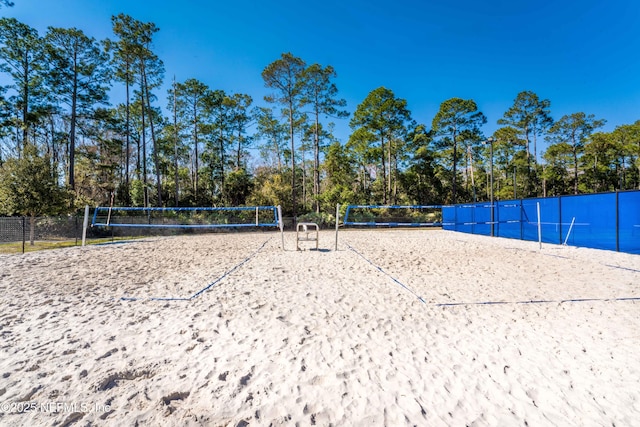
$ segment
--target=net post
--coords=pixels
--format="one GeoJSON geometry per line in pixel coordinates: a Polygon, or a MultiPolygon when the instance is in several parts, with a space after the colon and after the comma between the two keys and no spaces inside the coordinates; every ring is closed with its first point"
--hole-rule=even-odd
{"type": "Polygon", "coordinates": [[[84,218],[83,223],[82,242],[82,246],[85,246],[86,242],[86,234],[88,226],[89,212],[89,206],[85,204],[84,218]]]}
{"type": "Polygon", "coordinates": [[[538,236],[539,248],[541,251],[542,247],[542,240],[541,223],[540,206],[540,202],[537,202],[537,209],[538,229],[538,236]]]}
{"type": "Polygon", "coordinates": [[[284,229],[283,222],[281,206],[279,204],[277,207],[278,221],[278,225],[280,229],[281,237],[281,243],[282,241],[281,247],[283,251],[285,250],[284,243],[284,236],[283,227],[284,229]]]}
{"type": "Polygon", "coordinates": [[[255,211],[255,223],[257,227],[259,224],[259,211],[258,206],[256,206],[255,211]]]}
{"type": "Polygon", "coordinates": [[[112,191],[111,196],[110,205],[109,207],[107,219],[106,223],[107,227],[110,225],[111,214],[113,206],[114,200],[114,194],[112,191]]]}
{"type": "Polygon", "coordinates": [[[335,227],[335,249],[337,252],[338,248],[338,240],[339,220],[339,212],[340,204],[338,204],[336,205],[336,209],[335,222],[336,220],[335,227]]]}

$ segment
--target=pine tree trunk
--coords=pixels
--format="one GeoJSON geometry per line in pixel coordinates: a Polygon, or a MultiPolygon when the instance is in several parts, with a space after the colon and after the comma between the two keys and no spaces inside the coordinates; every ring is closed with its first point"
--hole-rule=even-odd
{"type": "Polygon", "coordinates": [[[28,84],[29,80],[29,68],[28,63],[29,62],[25,61],[25,67],[23,81],[23,100],[24,104],[22,110],[22,119],[23,123],[22,132],[22,150],[24,150],[26,146],[28,138],[28,118],[29,94],[29,88],[28,84]]]}
{"type": "Polygon", "coordinates": [[[239,126],[238,131],[238,142],[237,153],[236,166],[235,170],[237,171],[240,170],[241,166],[242,150],[242,137],[241,126],[239,126]]]}
{"type": "Polygon", "coordinates": [[[126,147],[125,156],[125,202],[128,206],[131,204],[130,191],[130,181],[129,174],[130,154],[131,147],[130,136],[130,97],[129,64],[127,67],[125,82],[126,90],[125,118],[126,122],[125,137],[125,143],[126,147]]]}
{"type": "Polygon", "coordinates": [[[388,141],[387,146],[388,144],[388,150],[387,154],[388,162],[387,161],[388,167],[387,188],[388,194],[389,192],[389,197],[387,197],[387,201],[392,201],[392,149],[392,145],[393,139],[389,137],[388,141]]]}
{"type": "MultiPolygon", "coordinates": [[[[77,72],[74,71],[72,90],[71,120],[70,124],[69,147],[69,177],[68,177],[70,189],[73,191],[75,190],[75,146],[77,111],[77,88],[78,84],[77,79],[77,72]]],[[[75,68],[76,53],[74,51],[74,70],[75,68]]]]}
{"type": "Polygon", "coordinates": [[[302,146],[301,149],[301,157],[302,179],[302,194],[303,208],[305,208],[306,210],[307,202],[307,195],[306,176],[305,151],[302,146]]]}
{"type": "Polygon", "coordinates": [[[397,204],[398,184],[397,186],[398,168],[398,160],[397,155],[398,154],[394,155],[394,161],[393,182],[393,204],[397,204]]]}
{"type": "Polygon", "coordinates": [[[179,206],[179,181],[178,158],[178,137],[177,114],[177,94],[175,81],[175,77],[174,75],[173,90],[173,94],[174,132],[174,164],[175,174],[174,178],[175,182],[175,207],[179,206]]]}
{"type": "Polygon", "coordinates": [[[320,152],[319,147],[319,113],[316,108],[315,115],[315,121],[314,144],[314,172],[313,176],[314,184],[314,196],[315,212],[318,213],[320,212],[319,196],[320,190],[320,177],[319,166],[320,162],[319,155],[320,152]]]}
{"type": "MultiPolygon", "coordinates": [[[[142,142],[142,161],[143,183],[143,205],[145,208],[149,206],[148,199],[147,176],[147,169],[146,146],[146,130],[145,119],[144,96],[144,86],[141,78],[141,108],[141,120],[142,130],[141,134],[142,142]]],[[[141,72],[142,75],[142,69],[141,72]]]]}
{"type": "Polygon", "coordinates": [[[193,128],[194,150],[195,154],[194,163],[195,167],[194,184],[194,196],[196,200],[198,200],[199,182],[199,161],[198,138],[198,134],[197,125],[198,127],[197,118],[197,101],[198,100],[194,99],[193,106],[193,128]]]}
{"type": "Polygon", "coordinates": [[[289,122],[290,130],[291,152],[291,160],[292,176],[291,180],[292,202],[292,210],[294,221],[295,226],[297,222],[297,215],[296,188],[295,185],[296,180],[295,161],[295,151],[294,136],[293,113],[293,104],[291,100],[289,102],[289,122]]]}
{"type": "Polygon", "coordinates": [[[147,108],[149,109],[149,121],[150,125],[152,142],[153,150],[153,157],[155,166],[156,178],[157,182],[158,202],[158,206],[163,206],[162,191],[160,171],[159,163],[157,142],[156,141],[154,128],[152,111],[151,109],[149,93],[146,74],[146,69],[145,71],[143,67],[143,76],[145,89],[146,99],[147,108]]]}
{"type": "Polygon", "coordinates": [[[381,132],[380,139],[381,137],[381,152],[382,174],[382,180],[383,204],[387,204],[387,194],[386,181],[387,177],[386,176],[385,153],[385,146],[384,137],[381,132]]]}
{"type": "Polygon", "coordinates": [[[574,194],[578,195],[578,166],[577,153],[577,149],[573,148],[574,172],[574,194]]]}
{"type": "Polygon", "coordinates": [[[456,203],[457,195],[457,147],[456,132],[454,129],[453,136],[453,162],[452,193],[452,203],[454,204],[456,203]]]}
{"type": "Polygon", "coordinates": [[[274,138],[274,146],[277,158],[278,172],[278,173],[282,173],[282,161],[280,149],[277,138],[275,136],[274,138]]]}
{"type": "Polygon", "coordinates": [[[224,140],[223,136],[222,127],[220,127],[219,143],[220,157],[220,180],[221,184],[220,191],[222,200],[224,201],[226,196],[225,191],[225,161],[224,144],[224,140]]]}

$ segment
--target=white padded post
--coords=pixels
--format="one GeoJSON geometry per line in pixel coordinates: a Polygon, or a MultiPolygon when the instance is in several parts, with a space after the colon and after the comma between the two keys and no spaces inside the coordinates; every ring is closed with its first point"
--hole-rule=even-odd
{"type": "Polygon", "coordinates": [[[340,205],[338,204],[336,205],[335,228],[335,249],[337,252],[338,248],[338,241],[339,221],[339,211],[340,205]]]}
{"type": "Polygon", "coordinates": [[[279,204],[277,207],[278,221],[278,225],[280,229],[281,234],[282,246],[281,246],[283,251],[285,250],[284,241],[284,236],[283,227],[284,229],[282,214],[281,206],[279,204]]]}
{"type": "Polygon", "coordinates": [[[88,225],[89,211],[89,206],[85,205],[84,219],[83,222],[82,242],[82,246],[85,246],[86,242],[86,234],[88,225]]]}

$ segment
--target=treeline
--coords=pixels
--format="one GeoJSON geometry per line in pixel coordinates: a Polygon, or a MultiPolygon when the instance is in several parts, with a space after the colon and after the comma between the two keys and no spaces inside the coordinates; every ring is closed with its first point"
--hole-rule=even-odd
{"type": "Polygon", "coordinates": [[[282,205],[286,213],[293,216],[311,212],[331,212],[336,203],[381,204],[437,204],[489,199],[490,176],[493,165],[494,194],[497,199],[609,191],[640,188],[640,121],[618,127],[611,133],[599,132],[605,120],[580,112],[553,119],[550,102],[529,91],[520,92],[498,123],[502,126],[491,136],[481,132],[488,120],[473,100],[454,98],[444,101],[429,125],[413,118],[406,102],[386,87],[374,88],[352,113],[346,110],[346,102],[339,97],[334,67],[311,64],[287,52],[263,69],[262,78],[271,92],[259,106],[249,94],[228,93],[195,79],[173,81],[167,94],[159,93],[165,79],[164,63],[154,52],[153,39],[159,28],[122,14],[112,17],[113,37],[99,42],[78,29],[50,28],[43,34],[13,18],[0,18],[0,70],[13,82],[0,90],[0,215],[38,215],[72,211],[83,204],[147,206],[282,205]],[[333,134],[333,120],[348,120],[352,132],[347,141],[340,143],[333,134]],[[117,85],[124,94],[124,103],[109,105],[107,93],[117,85]],[[545,151],[540,150],[542,140],[549,144],[545,151]]]}

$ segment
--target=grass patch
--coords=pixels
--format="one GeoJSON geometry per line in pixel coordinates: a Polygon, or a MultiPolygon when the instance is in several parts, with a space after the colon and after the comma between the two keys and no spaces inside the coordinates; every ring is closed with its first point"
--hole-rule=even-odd
{"type": "MultiPolygon", "coordinates": [[[[70,240],[52,241],[35,241],[33,246],[29,242],[25,242],[24,249],[25,252],[33,252],[43,250],[59,249],[81,245],[81,240],[78,240],[77,245],[75,239],[70,240]]],[[[22,253],[22,242],[13,242],[9,243],[0,243],[0,254],[9,254],[22,253]]],[[[90,239],[85,240],[87,245],[91,245],[136,239],[138,239],[133,237],[117,237],[113,238],[109,237],[108,238],[90,239]]]]}

